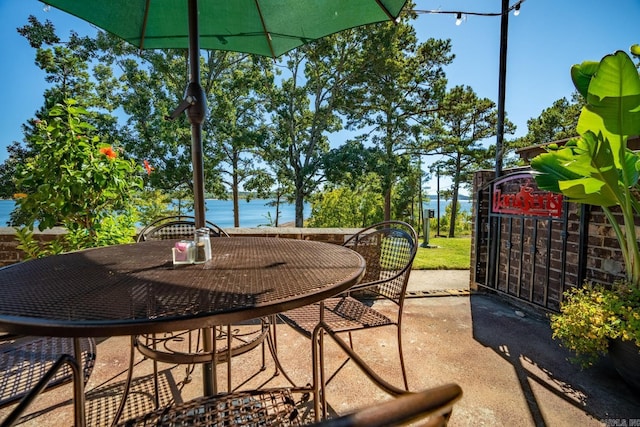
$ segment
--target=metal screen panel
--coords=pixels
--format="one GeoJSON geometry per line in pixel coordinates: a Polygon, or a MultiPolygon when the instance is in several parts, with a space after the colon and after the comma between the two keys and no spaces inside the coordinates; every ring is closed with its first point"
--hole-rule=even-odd
{"type": "Polygon", "coordinates": [[[492,181],[478,191],[477,196],[478,206],[476,215],[476,283],[480,286],[550,311],[558,311],[563,292],[566,288],[568,279],[575,284],[575,277],[580,277],[581,261],[571,255],[582,251],[568,250],[568,246],[580,244],[580,227],[570,232],[568,217],[568,204],[562,200],[561,196],[538,189],[530,172],[519,172],[492,181]]]}

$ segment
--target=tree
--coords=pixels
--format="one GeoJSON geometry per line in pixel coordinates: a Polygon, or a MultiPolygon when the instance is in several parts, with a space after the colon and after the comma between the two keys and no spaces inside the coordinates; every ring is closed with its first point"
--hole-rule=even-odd
{"type": "Polygon", "coordinates": [[[406,22],[412,16],[405,16],[405,20],[397,24],[389,23],[377,26],[375,30],[359,29],[362,46],[357,59],[358,78],[341,106],[348,119],[348,128],[364,130],[363,139],[378,149],[377,171],[382,181],[382,190],[385,198],[384,207],[384,219],[390,219],[392,190],[396,181],[408,171],[409,160],[407,152],[415,151],[415,126],[421,126],[436,109],[445,91],[446,81],[443,67],[452,61],[453,57],[450,53],[451,46],[449,41],[430,39],[418,45],[415,29],[406,22]]]}
{"type": "Polygon", "coordinates": [[[328,133],[339,131],[343,127],[336,107],[350,89],[350,81],[353,77],[353,59],[357,54],[359,43],[355,31],[345,31],[300,48],[285,57],[284,64],[287,75],[270,94],[271,102],[270,106],[272,129],[271,139],[263,146],[262,155],[269,163],[280,180],[292,183],[295,208],[295,227],[302,227],[304,202],[318,187],[325,179],[322,172],[323,158],[329,149],[328,133]]]}
{"type": "MultiPolygon", "coordinates": [[[[480,99],[470,87],[456,86],[447,93],[440,105],[435,123],[432,128],[434,132],[433,140],[439,142],[438,148],[432,152],[445,158],[437,163],[441,175],[451,176],[453,180],[452,187],[451,215],[449,233],[449,237],[454,237],[459,190],[461,185],[471,182],[473,171],[483,167],[489,167],[495,148],[487,150],[482,144],[483,140],[495,136],[497,124],[497,112],[495,104],[489,99],[480,99]]],[[[511,122],[505,119],[505,134],[513,133],[514,127],[511,122]]]]}
{"type": "MultiPolygon", "coordinates": [[[[154,173],[149,176],[148,183],[150,187],[172,193],[193,194],[191,166],[191,142],[190,127],[185,115],[179,115],[173,120],[165,120],[182,101],[184,89],[188,84],[186,51],[177,49],[140,51],[119,38],[104,32],[98,32],[96,39],[87,43],[89,48],[93,47],[92,56],[98,63],[95,75],[101,95],[121,109],[121,145],[141,163],[145,160],[154,168],[154,173]]],[[[221,186],[218,174],[205,173],[205,189],[216,194],[221,186]]],[[[215,171],[220,159],[207,157],[205,161],[205,171],[215,171]]],[[[208,80],[202,86],[211,91],[211,84],[208,80]]],[[[208,133],[204,130],[205,144],[208,133]]]]}
{"type": "MultiPolygon", "coordinates": [[[[113,77],[108,72],[100,73],[102,87],[119,89],[112,93],[128,115],[124,143],[128,151],[153,164],[156,172],[150,182],[152,187],[171,191],[188,189],[192,191],[190,146],[191,142],[190,127],[185,115],[175,115],[171,121],[164,120],[182,100],[184,89],[188,84],[186,51],[169,49],[153,51],[138,52],[118,38],[101,33],[99,41],[101,63],[122,69],[118,84],[111,84],[113,77]]],[[[202,51],[201,83],[206,96],[209,113],[203,125],[203,144],[206,194],[225,199],[230,190],[234,203],[234,224],[239,227],[239,192],[244,181],[258,172],[261,159],[256,159],[256,145],[266,138],[263,94],[271,86],[273,77],[271,60],[238,53],[218,51],[202,51]]]]}
{"type": "Polygon", "coordinates": [[[271,186],[269,181],[254,179],[249,183],[250,179],[264,174],[264,168],[260,168],[260,159],[257,155],[258,148],[268,137],[268,130],[264,122],[265,108],[264,91],[273,84],[273,74],[268,63],[263,58],[246,58],[234,64],[230,78],[224,78],[216,84],[216,94],[209,118],[212,137],[216,141],[215,149],[222,153],[220,169],[224,183],[232,192],[234,219],[234,226],[239,228],[239,193],[243,184],[247,183],[252,190],[263,193],[271,186]]]}
{"type": "Polygon", "coordinates": [[[527,122],[528,131],[526,135],[513,141],[509,144],[509,148],[514,149],[528,147],[534,145],[547,143],[571,138],[576,136],[577,132],[576,128],[581,109],[584,105],[584,101],[577,92],[573,94],[571,101],[564,98],[559,99],[554,102],[552,106],[542,111],[539,117],[529,119],[527,122]]]}
{"type": "Polygon", "coordinates": [[[365,176],[359,181],[359,185],[354,188],[347,186],[338,186],[334,188],[329,188],[322,192],[313,196],[311,200],[312,209],[311,218],[309,222],[309,227],[364,227],[382,221],[383,215],[382,207],[383,198],[380,188],[380,182],[376,174],[371,173],[365,176]]]}
{"type": "Polygon", "coordinates": [[[420,204],[421,200],[422,174],[421,165],[414,156],[413,160],[409,164],[407,170],[398,180],[392,192],[392,212],[394,218],[407,222],[419,230],[421,226],[420,222],[422,207],[420,204]]]}

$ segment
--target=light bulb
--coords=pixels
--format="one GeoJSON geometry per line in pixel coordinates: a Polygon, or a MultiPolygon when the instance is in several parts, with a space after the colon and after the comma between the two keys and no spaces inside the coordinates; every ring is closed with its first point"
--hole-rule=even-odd
{"type": "Polygon", "coordinates": [[[518,3],[515,7],[514,12],[514,16],[518,16],[520,13],[520,3],[518,3]]]}
{"type": "Polygon", "coordinates": [[[457,26],[461,25],[462,21],[462,15],[461,13],[457,13],[457,16],[455,24],[457,26]]]}
{"type": "Polygon", "coordinates": [[[49,12],[50,10],[50,5],[46,5],[43,7],[43,11],[45,12],[49,12]]]}

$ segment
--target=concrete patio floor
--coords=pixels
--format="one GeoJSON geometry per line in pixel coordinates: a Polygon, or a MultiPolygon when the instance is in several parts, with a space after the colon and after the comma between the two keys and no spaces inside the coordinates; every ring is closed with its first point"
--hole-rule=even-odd
{"type": "MultiPolygon", "coordinates": [[[[640,425],[640,396],[622,381],[606,358],[593,368],[583,371],[566,360],[571,355],[552,340],[548,322],[538,314],[515,307],[496,296],[468,292],[469,271],[413,271],[409,290],[410,297],[406,304],[403,334],[410,389],[417,390],[451,382],[459,383],[465,394],[456,405],[450,422],[450,426],[570,426],[640,425]]],[[[129,340],[126,336],[102,340],[98,343],[96,366],[87,387],[87,414],[90,425],[107,426],[118,404],[128,362],[129,340]]],[[[330,410],[337,414],[343,414],[362,406],[391,398],[371,383],[353,363],[346,363],[330,382],[327,392],[330,410]]],[[[381,376],[401,388],[402,384],[393,328],[386,328],[374,333],[367,332],[354,335],[354,347],[381,376]]],[[[71,386],[63,386],[42,395],[19,424],[23,426],[67,426],[72,424],[71,386]]],[[[311,342],[283,324],[278,329],[278,346],[281,361],[295,381],[305,385],[309,380],[311,342]]],[[[234,387],[252,388],[286,385],[283,375],[273,377],[274,363],[268,356],[266,370],[255,373],[261,362],[261,351],[254,350],[248,354],[232,359],[234,387]]],[[[201,394],[200,368],[196,366],[190,382],[184,383],[185,368],[161,365],[161,402],[184,401],[201,394]]],[[[135,379],[124,418],[153,409],[151,364],[136,353],[135,379]]],[[[336,370],[345,359],[336,347],[329,345],[327,349],[328,370],[336,370]]],[[[219,364],[218,371],[222,391],[226,388],[226,368],[219,364]]],[[[392,305],[376,300],[375,305],[382,310],[392,310],[392,305]]],[[[0,410],[0,419],[4,419],[10,407],[0,410]]]]}

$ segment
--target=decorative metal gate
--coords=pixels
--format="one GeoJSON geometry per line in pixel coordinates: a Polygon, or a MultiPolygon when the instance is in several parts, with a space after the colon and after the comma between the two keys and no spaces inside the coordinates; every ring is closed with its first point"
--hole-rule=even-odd
{"type": "Polygon", "coordinates": [[[573,283],[581,283],[583,274],[582,257],[574,255],[583,252],[576,247],[583,247],[582,218],[576,223],[568,222],[568,207],[561,195],[539,190],[530,172],[518,172],[492,181],[477,192],[477,211],[475,236],[476,260],[475,271],[476,283],[481,286],[548,310],[557,311],[568,279],[573,283]],[[568,252],[567,245],[578,245],[568,252]]]}

